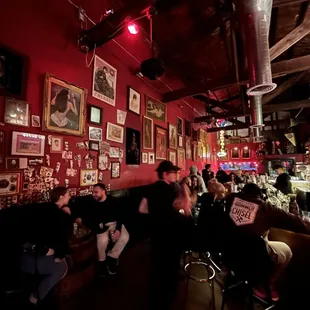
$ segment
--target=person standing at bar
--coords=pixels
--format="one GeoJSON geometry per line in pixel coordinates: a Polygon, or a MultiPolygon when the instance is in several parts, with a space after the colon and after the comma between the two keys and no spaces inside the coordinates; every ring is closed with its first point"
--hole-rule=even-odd
{"type": "Polygon", "coordinates": [[[278,164],[274,166],[274,169],[278,175],[276,182],[274,185],[275,188],[279,190],[285,195],[292,193],[292,187],[291,180],[290,176],[286,173],[285,174],[283,166],[278,164]]]}

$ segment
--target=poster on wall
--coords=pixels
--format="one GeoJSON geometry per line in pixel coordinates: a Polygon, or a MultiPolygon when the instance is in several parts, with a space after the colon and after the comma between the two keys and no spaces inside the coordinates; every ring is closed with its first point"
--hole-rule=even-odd
{"type": "Polygon", "coordinates": [[[87,90],[61,80],[47,73],[45,77],[44,105],[43,114],[43,130],[80,136],[84,136],[85,132],[85,115],[87,90]]]}
{"type": "Polygon", "coordinates": [[[156,159],[165,160],[167,159],[167,130],[164,128],[157,126],[155,128],[156,147],[155,151],[155,155],[156,159]]]}
{"type": "Polygon", "coordinates": [[[192,158],[191,140],[189,137],[186,137],[186,143],[185,147],[186,151],[186,159],[187,159],[191,160],[192,158]]]}
{"type": "Polygon", "coordinates": [[[150,118],[165,122],[166,120],[166,104],[165,104],[154,99],[150,97],[146,96],[146,116],[150,117],[150,118]]]}
{"type": "Polygon", "coordinates": [[[129,165],[140,165],[140,131],[129,128],[126,128],[126,164],[129,165]]]}
{"type": "Polygon", "coordinates": [[[183,170],[187,169],[186,168],[186,164],[185,153],[184,149],[179,149],[177,150],[177,154],[178,166],[183,170]]]}
{"type": "Polygon", "coordinates": [[[95,56],[94,62],[93,79],[92,96],[115,107],[116,97],[116,88],[117,74],[117,70],[98,56],[95,56]]]}
{"type": "Polygon", "coordinates": [[[169,123],[169,148],[176,149],[177,147],[177,130],[176,126],[173,125],[169,123]]]}
{"type": "Polygon", "coordinates": [[[153,121],[152,119],[145,116],[143,118],[143,148],[146,149],[153,149],[153,121]]]}

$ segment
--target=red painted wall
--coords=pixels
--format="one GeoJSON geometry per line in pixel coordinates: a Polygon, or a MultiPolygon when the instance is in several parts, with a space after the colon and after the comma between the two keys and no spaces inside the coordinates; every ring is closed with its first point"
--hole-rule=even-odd
{"type": "MultiPolygon", "coordinates": [[[[88,103],[98,105],[104,108],[103,121],[103,138],[106,134],[106,122],[116,123],[117,108],[126,111],[127,99],[127,86],[129,85],[141,93],[141,117],[128,112],[125,126],[142,131],[142,120],[145,110],[145,93],[159,100],[159,93],[136,77],[133,73],[139,66],[137,59],[141,61],[151,56],[149,49],[141,37],[129,38],[124,34],[116,40],[138,59],[131,58],[116,42],[111,42],[96,50],[96,54],[118,70],[116,102],[115,108],[96,99],[91,96],[91,88],[93,67],[87,68],[85,64],[85,55],[79,51],[76,45],[76,39],[80,29],[75,10],[66,0],[57,0],[50,2],[34,0],[30,3],[26,1],[11,0],[6,2],[6,7],[2,6],[0,12],[1,25],[6,25],[0,27],[0,43],[30,57],[27,91],[27,101],[30,105],[31,114],[43,116],[43,98],[44,74],[48,72],[62,79],[88,89],[88,103]]],[[[128,167],[123,160],[121,167],[121,179],[110,180],[110,171],[104,171],[104,182],[111,185],[112,189],[126,188],[150,183],[156,179],[155,169],[156,165],[142,164],[138,167],[128,167]]],[[[167,121],[176,124],[176,117],[191,119],[198,114],[182,102],[167,103],[167,121]]],[[[10,139],[13,130],[43,134],[42,131],[35,128],[14,127],[10,125],[0,128],[6,132],[6,155],[9,156],[11,147],[10,139]]],[[[59,177],[61,184],[64,184],[66,168],[70,166],[57,154],[50,154],[51,160],[51,167],[55,168],[56,162],[61,161],[60,173],[54,177],[59,177]]],[[[87,140],[88,135],[87,124],[85,137],[64,136],[64,141],[68,141],[74,156],[78,154],[85,156],[87,152],[76,150],[76,142],[87,140]]],[[[169,71],[163,81],[173,88],[180,86],[180,81],[172,78],[169,71]]],[[[156,81],[151,85],[162,92],[170,90],[163,83],[156,81]]],[[[4,98],[0,96],[0,120],[3,121],[4,103],[4,98]]],[[[70,187],[79,187],[79,178],[69,178],[70,187]]],[[[196,102],[194,108],[203,112],[204,107],[196,102]]],[[[126,139],[123,145],[111,142],[111,145],[121,147],[124,151],[126,139]]],[[[154,123],[166,128],[169,124],[155,121],[154,123]]],[[[203,164],[201,160],[197,165],[202,168],[203,164]]],[[[81,168],[85,168],[85,163],[83,159],[81,168]]],[[[213,134],[210,143],[215,143],[213,134]]],[[[46,153],[49,154],[49,147],[46,145],[46,153]]],[[[192,161],[187,161],[187,167],[191,165],[192,161]]],[[[92,55],[88,55],[89,62],[92,55]]],[[[99,15],[92,18],[99,18],[99,15]]]]}

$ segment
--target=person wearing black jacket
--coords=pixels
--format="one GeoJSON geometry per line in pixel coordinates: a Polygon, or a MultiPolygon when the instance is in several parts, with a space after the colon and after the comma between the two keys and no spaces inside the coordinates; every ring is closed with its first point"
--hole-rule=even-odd
{"type": "Polygon", "coordinates": [[[285,195],[292,193],[292,187],[291,180],[290,176],[286,173],[284,171],[283,166],[279,165],[275,165],[274,168],[274,169],[278,175],[276,182],[274,185],[275,188],[279,190],[285,195]]]}
{"type": "Polygon", "coordinates": [[[85,212],[77,219],[77,223],[81,224],[82,223],[96,234],[97,239],[98,261],[98,268],[99,276],[104,277],[107,273],[115,275],[119,257],[129,240],[129,234],[122,222],[122,217],[117,198],[107,195],[106,188],[104,184],[99,183],[94,185],[92,202],[87,207],[87,212],[85,212]],[[115,244],[106,256],[106,252],[109,242],[113,242],[115,244]]]}
{"type": "Polygon", "coordinates": [[[72,232],[72,223],[70,211],[67,207],[70,198],[70,194],[66,188],[62,187],[57,187],[50,191],[51,201],[47,203],[33,204],[23,207],[23,252],[21,256],[21,268],[23,272],[30,274],[35,274],[43,277],[35,292],[32,293],[29,299],[31,304],[35,304],[45,298],[48,293],[65,275],[68,269],[65,257],[69,252],[69,238],[72,232]]]}

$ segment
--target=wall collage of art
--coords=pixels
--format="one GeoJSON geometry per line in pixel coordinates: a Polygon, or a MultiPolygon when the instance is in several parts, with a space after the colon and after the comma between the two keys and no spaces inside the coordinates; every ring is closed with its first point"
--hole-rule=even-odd
{"type": "MultiPolygon", "coordinates": [[[[190,121],[177,117],[176,124],[167,123],[167,112],[166,105],[146,95],[145,102],[145,114],[142,118],[142,140],[139,131],[125,126],[127,113],[134,113],[141,116],[141,94],[128,85],[127,106],[127,111],[116,109],[118,123],[104,122],[103,107],[99,105],[87,104],[88,90],[46,73],[44,87],[43,117],[30,114],[29,103],[6,95],[5,106],[4,124],[25,127],[25,130],[13,131],[11,137],[5,137],[4,131],[0,131],[0,161],[0,165],[5,165],[6,170],[0,173],[0,209],[18,202],[41,201],[48,199],[48,190],[63,182],[70,190],[72,195],[86,195],[91,193],[93,185],[103,180],[103,172],[109,170],[111,179],[121,178],[121,164],[123,159],[127,165],[153,164],[157,161],[168,159],[182,168],[186,169],[186,159],[197,161],[198,157],[207,158],[207,133],[201,129],[197,131],[192,130],[192,125],[190,121]],[[4,139],[11,139],[10,150],[11,156],[6,157],[4,150],[4,139]],[[69,135],[81,137],[80,141],[72,145],[65,139],[69,135]],[[30,126],[36,128],[42,128],[43,134],[28,133],[26,128],[30,126]],[[79,188],[70,188],[70,182],[74,178],[79,178],[79,188]],[[60,169],[65,171],[65,179],[61,180],[59,176],[60,169]],[[153,124],[153,119],[163,123],[163,127],[153,124]],[[106,125],[106,136],[103,138],[103,129],[106,125]],[[126,133],[126,141],[124,141],[124,129],[126,133]]],[[[96,55],[94,61],[92,91],[91,95],[95,98],[114,107],[116,106],[117,69],[96,55]]],[[[8,75],[1,74],[3,78],[0,82],[0,90],[7,87],[8,75]]],[[[2,61],[2,73],[6,72],[4,64],[2,61]]],[[[11,72],[10,80],[14,77],[14,72],[11,72]]]]}

